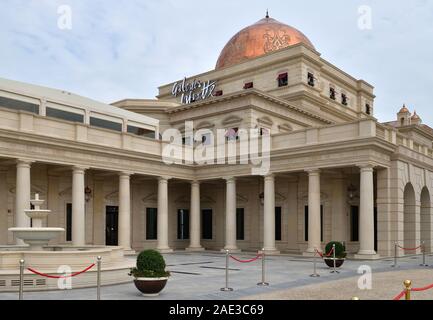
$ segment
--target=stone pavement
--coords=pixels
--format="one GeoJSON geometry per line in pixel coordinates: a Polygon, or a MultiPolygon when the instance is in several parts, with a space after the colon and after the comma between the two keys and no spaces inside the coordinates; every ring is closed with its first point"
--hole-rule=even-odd
{"type": "MultiPolygon", "coordinates": [[[[286,255],[267,257],[267,280],[271,285],[267,287],[260,287],[256,285],[261,279],[261,260],[248,264],[241,264],[232,260],[230,262],[230,277],[229,286],[235,289],[232,293],[221,292],[220,288],[225,287],[225,254],[213,252],[194,253],[178,252],[165,256],[168,268],[172,272],[172,276],[162,294],[157,298],[145,298],[139,294],[133,283],[114,286],[102,287],[102,299],[117,300],[149,300],[153,299],[172,300],[222,300],[245,299],[251,296],[274,299],[343,299],[350,300],[355,293],[361,297],[357,288],[358,268],[363,265],[367,265],[371,267],[374,276],[385,273],[385,281],[389,282],[389,289],[383,299],[391,299],[401,291],[404,276],[408,270],[429,270],[416,275],[419,285],[423,286],[433,282],[433,267],[420,267],[421,256],[400,259],[398,269],[392,268],[393,258],[376,261],[346,261],[340,274],[331,274],[329,269],[322,261],[318,260],[318,272],[321,278],[311,278],[310,275],[313,271],[313,259],[299,256],[290,256],[286,255]],[[340,294],[336,296],[328,289],[335,288],[340,294]],[[283,292],[296,292],[293,296],[289,295],[285,296],[283,292]],[[267,297],[263,294],[276,294],[267,297]],[[340,286],[347,289],[340,291],[340,286]]],[[[96,300],[96,288],[64,291],[48,292],[34,292],[24,293],[24,299],[31,300],[96,300]]],[[[18,293],[0,293],[0,300],[13,300],[18,298],[18,293]]],[[[241,253],[235,256],[245,259],[252,258],[254,254],[241,253]]],[[[433,264],[433,256],[428,256],[427,262],[433,264]]],[[[361,296],[367,298],[370,296],[361,296]]]]}

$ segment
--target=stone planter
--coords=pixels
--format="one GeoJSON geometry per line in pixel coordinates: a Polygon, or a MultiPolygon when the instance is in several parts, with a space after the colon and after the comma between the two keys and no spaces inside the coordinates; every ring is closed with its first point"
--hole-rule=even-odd
{"type": "MultiPolygon", "coordinates": [[[[334,266],[334,259],[332,258],[324,258],[324,260],[327,266],[331,268],[335,267],[334,266]]],[[[339,268],[344,264],[345,260],[344,258],[338,259],[340,258],[336,258],[336,268],[339,268]]]]}
{"type": "Polygon", "coordinates": [[[167,277],[163,277],[165,278],[137,278],[133,281],[137,289],[146,297],[154,297],[159,296],[160,293],[165,287],[169,278],[167,277]]]}

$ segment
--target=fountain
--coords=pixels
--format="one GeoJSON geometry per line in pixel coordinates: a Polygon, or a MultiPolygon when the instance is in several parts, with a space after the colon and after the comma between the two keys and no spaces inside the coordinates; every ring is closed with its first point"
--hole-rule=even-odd
{"type": "Polygon", "coordinates": [[[44,221],[51,212],[51,210],[45,210],[39,209],[44,202],[44,200],[39,199],[39,194],[36,194],[34,200],[31,200],[31,203],[35,208],[30,210],[25,210],[26,215],[32,220],[32,227],[28,228],[10,228],[9,230],[18,238],[22,240],[27,244],[29,244],[31,251],[44,251],[44,246],[48,245],[49,241],[57,237],[61,233],[66,231],[62,228],[46,228],[42,227],[44,221]]]}

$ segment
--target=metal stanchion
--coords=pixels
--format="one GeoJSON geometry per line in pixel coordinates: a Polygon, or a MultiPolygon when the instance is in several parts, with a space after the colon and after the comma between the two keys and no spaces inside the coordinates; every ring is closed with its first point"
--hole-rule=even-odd
{"type": "Polygon", "coordinates": [[[331,273],[335,273],[339,274],[340,272],[337,270],[336,265],[336,246],[334,243],[333,248],[333,271],[331,271],[331,273]]]}
{"type": "Polygon", "coordinates": [[[103,257],[99,256],[97,258],[97,300],[101,300],[101,266],[102,258],[103,257]]]}
{"type": "Polygon", "coordinates": [[[226,283],[225,288],[221,288],[221,291],[225,292],[229,292],[233,291],[233,288],[229,288],[229,260],[230,256],[229,250],[226,250],[226,283]]]}
{"type": "Polygon", "coordinates": [[[406,290],[405,295],[405,300],[410,301],[411,299],[411,293],[412,287],[411,289],[412,283],[410,280],[406,280],[404,283],[405,289],[406,290]]]}
{"type": "Polygon", "coordinates": [[[397,243],[395,243],[394,254],[394,265],[392,267],[396,268],[397,267],[397,263],[398,247],[397,243]]]}
{"type": "Polygon", "coordinates": [[[313,274],[310,275],[310,277],[317,278],[315,277],[320,277],[320,276],[317,272],[317,258],[318,260],[317,253],[317,249],[315,249],[314,261],[313,265],[314,263],[314,269],[313,274]]]}
{"type": "Polygon", "coordinates": [[[269,282],[268,284],[265,280],[265,265],[266,255],[264,247],[262,250],[262,282],[261,282],[256,285],[261,286],[269,286],[269,282]]]}
{"type": "Polygon", "coordinates": [[[19,292],[19,300],[23,300],[24,282],[24,268],[25,262],[22,258],[22,260],[20,260],[20,275],[19,292]]]}
{"type": "Polygon", "coordinates": [[[419,266],[423,266],[426,267],[429,265],[426,262],[426,248],[424,240],[422,243],[422,249],[423,261],[421,265],[419,266]]]}

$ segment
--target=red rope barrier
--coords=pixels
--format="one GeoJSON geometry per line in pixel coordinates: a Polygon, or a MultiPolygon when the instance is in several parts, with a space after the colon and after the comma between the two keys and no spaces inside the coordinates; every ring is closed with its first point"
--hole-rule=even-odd
{"type": "Polygon", "coordinates": [[[333,255],[334,249],[333,247],[330,252],[327,254],[323,254],[323,252],[321,252],[316,249],[316,254],[317,254],[322,258],[327,257],[331,257],[333,255]]]}
{"type": "Polygon", "coordinates": [[[57,276],[45,274],[37,271],[31,268],[28,268],[28,271],[40,276],[53,279],[62,279],[75,277],[84,273],[88,271],[94,267],[96,265],[94,264],[91,265],[85,269],[79,272],[74,273],[69,276],[57,276]]]}
{"type": "Polygon", "coordinates": [[[249,260],[242,260],[235,257],[231,255],[230,254],[230,258],[231,258],[236,261],[240,263],[249,263],[254,262],[261,258],[263,256],[260,254],[258,255],[254,258],[249,260]]]}
{"type": "Polygon", "coordinates": [[[417,288],[411,289],[411,291],[418,292],[426,291],[432,289],[433,289],[433,284],[426,287],[422,288],[417,288]]]}
{"type": "Polygon", "coordinates": [[[402,291],[402,292],[392,300],[397,301],[401,300],[404,296],[405,296],[406,292],[407,291],[402,291]]]}
{"type": "Polygon", "coordinates": [[[405,248],[398,245],[398,249],[399,248],[406,251],[415,251],[422,248],[422,246],[420,246],[416,248],[405,248]]]}

